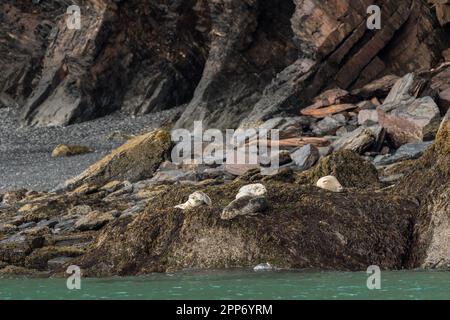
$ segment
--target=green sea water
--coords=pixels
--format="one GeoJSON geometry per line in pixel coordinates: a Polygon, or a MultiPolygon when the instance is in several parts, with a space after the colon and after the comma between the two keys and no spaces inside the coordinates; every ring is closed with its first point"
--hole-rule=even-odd
{"type": "Polygon", "coordinates": [[[60,278],[43,279],[39,278],[6,278],[0,279],[0,299],[162,299],[218,299],[222,300],[233,299],[243,300],[260,299],[385,299],[441,299],[450,300],[450,272],[407,271],[401,272],[381,272],[381,290],[369,290],[366,285],[368,274],[361,272],[261,272],[238,271],[218,271],[214,272],[187,272],[172,274],[153,274],[141,277],[107,278],[81,278],[81,290],[67,290],[66,279],[60,278]]]}

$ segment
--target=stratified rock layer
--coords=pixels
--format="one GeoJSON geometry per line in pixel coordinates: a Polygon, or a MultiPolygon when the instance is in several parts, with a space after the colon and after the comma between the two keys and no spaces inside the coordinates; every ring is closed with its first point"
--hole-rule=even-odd
{"type": "MultiPolygon", "coordinates": [[[[35,125],[65,125],[98,117],[120,109],[133,114],[146,113],[188,103],[188,107],[177,123],[177,127],[190,127],[194,120],[203,120],[208,127],[231,128],[258,123],[278,114],[295,113],[307,106],[316,95],[325,88],[338,86],[343,89],[358,88],[383,75],[400,75],[420,69],[429,69],[442,59],[442,52],[449,47],[448,26],[441,26],[435,16],[436,12],[421,0],[378,0],[382,10],[382,30],[368,30],[366,24],[368,6],[374,3],[369,0],[345,0],[341,1],[295,0],[270,1],[256,0],[184,0],[168,3],[162,0],[151,1],[73,0],[81,9],[81,30],[70,30],[66,24],[65,10],[70,3],[64,0],[42,1],[31,4],[27,1],[18,0],[0,4],[0,29],[5,39],[0,42],[0,67],[0,93],[7,94],[22,110],[25,123],[35,125]]],[[[441,4],[437,11],[442,23],[441,8],[448,5],[441,4]]]]}

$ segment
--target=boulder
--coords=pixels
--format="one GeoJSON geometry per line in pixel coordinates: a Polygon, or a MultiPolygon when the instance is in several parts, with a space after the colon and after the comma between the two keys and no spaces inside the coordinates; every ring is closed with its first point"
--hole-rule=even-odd
{"type": "Polygon", "coordinates": [[[345,124],[345,121],[344,123],[332,117],[325,117],[324,119],[316,123],[312,126],[312,130],[315,135],[320,136],[332,135],[336,133],[337,129],[345,124]]]}
{"type": "Polygon", "coordinates": [[[398,147],[405,143],[420,142],[433,139],[438,129],[441,117],[439,108],[431,97],[425,97],[418,99],[413,99],[405,100],[401,102],[392,104],[385,104],[378,108],[379,123],[385,128],[394,145],[398,147]]]}
{"type": "Polygon", "coordinates": [[[115,180],[135,182],[147,178],[151,178],[162,162],[167,159],[172,145],[171,138],[169,132],[163,129],[159,129],[137,137],[129,141],[120,147],[116,149],[104,158],[90,167],[79,175],[65,182],[66,187],[71,188],[75,188],[83,184],[89,183],[99,185],[104,185],[108,182],[115,180]]]}
{"type": "Polygon", "coordinates": [[[394,145],[398,147],[405,143],[420,142],[434,138],[440,123],[440,110],[432,98],[430,97],[415,98],[422,91],[423,83],[413,74],[408,74],[397,82],[381,107],[377,108],[380,125],[385,128],[394,145]]]}
{"type": "Polygon", "coordinates": [[[63,157],[79,155],[93,152],[95,151],[91,148],[84,146],[79,145],[75,145],[59,144],[52,152],[52,157],[63,157]]]}
{"type": "Polygon", "coordinates": [[[403,145],[397,150],[396,150],[394,154],[390,155],[381,156],[375,159],[374,164],[378,166],[383,165],[389,165],[398,162],[408,160],[417,159],[424,154],[425,151],[431,146],[432,142],[423,142],[419,143],[410,143],[403,145]]]}
{"type": "Polygon", "coordinates": [[[291,158],[292,158],[297,168],[301,171],[307,170],[309,169],[319,160],[320,156],[319,150],[314,146],[310,144],[309,144],[302,147],[291,154],[291,158]]]}
{"type": "Polygon", "coordinates": [[[332,145],[335,151],[344,150],[349,150],[361,154],[373,145],[376,140],[376,138],[373,131],[366,127],[362,126],[355,130],[344,135],[334,142],[332,145]]]}
{"type": "Polygon", "coordinates": [[[268,207],[268,203],[266,198],[261,196],[243,196],[234,200],[227,206],[223,210],[221,214],[221,220],[231,220],[239,216],[253,216],[264,212],[268,207]]]}

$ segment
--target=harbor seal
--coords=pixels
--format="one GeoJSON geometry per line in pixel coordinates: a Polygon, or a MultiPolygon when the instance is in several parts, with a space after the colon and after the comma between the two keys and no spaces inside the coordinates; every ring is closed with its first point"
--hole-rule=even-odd
{"type": "Polygon", "coordinates": [[[204,204],[209,205],[211,205],[211,200],[208,195],[202,192],[198,191],[196,191],[189,196],[188,201],[182,204],[176,206],[174,207],[183,210],[188,210],[193,208],[198,207],[204,204]]]}
{"type": "Polygon", "coordinates": [[[235,199],[238,199],[247,196],[254,196],[252,197],[258,196],[256,197],[264,196],[267,192],[267,191],[264,185],[260,184],[249,184],[251,185],[246,185],[240,188],[240,189],[235,199]]]}
{"type": "Polygon", "coordinates": [[[267,261],[266,263],[262,263],[255,266],[253,269],[255,272],[262,271],[272,271],[276,269],[269,263],[267,261]]]}
{"type": "Polygon", "coordinates": [[[257,196],[252,196],[246,195],[232,201],[228,206],[224,208],[221,214],[221,220],[229,220],[233,219],[238,216],[253,216],[263,212],[268,208],[268,203],[265,197],[257,196]]]}
{"type": "Polygon", "coordinates": [[[316,185],[320,188],[330,191],[335,192],[343,192],[344,188],[343,187],[337,179],[336,177],[332,176],[325,176],[318,180],[316,185]]]}

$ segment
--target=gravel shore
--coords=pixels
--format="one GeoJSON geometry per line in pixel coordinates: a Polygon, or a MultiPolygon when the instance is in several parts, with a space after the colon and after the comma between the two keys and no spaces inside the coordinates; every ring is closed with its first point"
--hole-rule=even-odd
{"type": "Polygon", "coordinates": [[[113,149],[123,144],[124,140],[114,136],[114,132],[119,132],[123,134],[137,134],[149,131],[160,126],[166,122],[173,120],[183,109],[178,108],[142,116],[133,117],[119,113],[114,114],[91,121],[64,127],[22,127],[18,119],[17,111],[7,108],[0,109],[0,192],[13,189],[24,188],[39,191],[51,190],[67,179],[80,173],[92,164],[106,155],[113,149]],[[51,153],[55,146],[62,143],[69,144],[79,144],[93,148],[96,152],[77,156],[57,158],[51,157],[51,153]]]}

